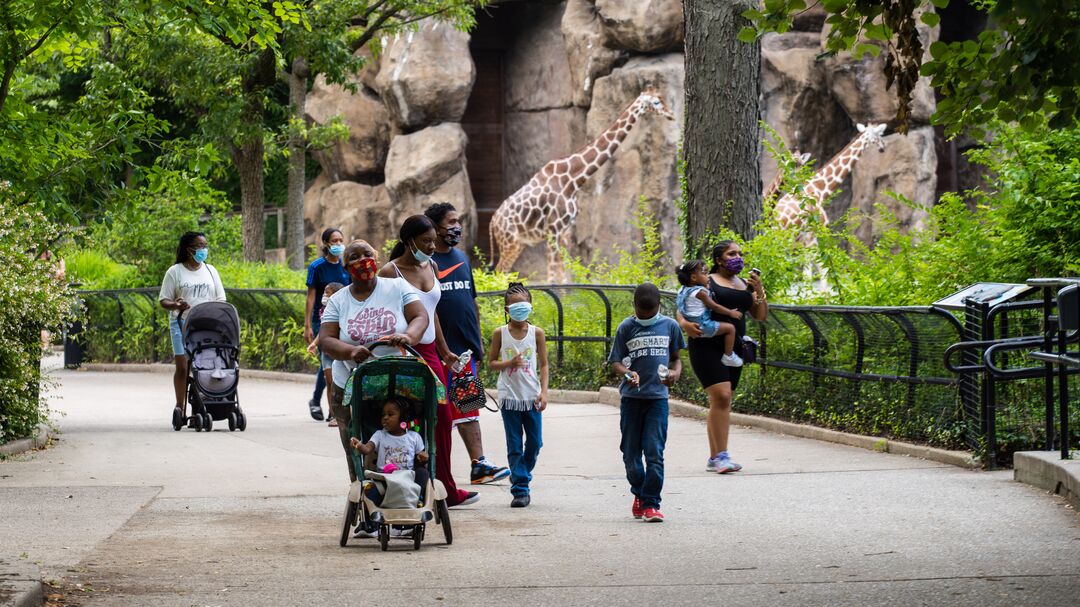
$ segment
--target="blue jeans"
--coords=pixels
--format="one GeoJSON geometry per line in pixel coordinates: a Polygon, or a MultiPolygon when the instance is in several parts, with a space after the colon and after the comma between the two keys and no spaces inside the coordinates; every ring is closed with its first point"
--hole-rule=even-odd
{"type": "Polygon", "coordinates": [[[508,463],[511,474],[511,492],[515,497],[529,495],[529,485],[539,452],[542,446],[542,413],[534,408],[527,411],[514,411],[502,409],[501,413],[506,437],[508,463]]]}
{"type": "Polygon", "coordinates": [[[659,508],[664,477],[664,467],[663,454],[667,436],[669,405],[667,399],[638,399],[622,396],[620,410],[621,449],[627,478],[634,496],[640,499],[644,508],[659,508]]]}

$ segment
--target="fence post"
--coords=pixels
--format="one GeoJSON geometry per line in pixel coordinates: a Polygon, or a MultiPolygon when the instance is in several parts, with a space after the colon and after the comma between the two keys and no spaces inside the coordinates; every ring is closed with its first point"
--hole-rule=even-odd
{"type": "MultiPolygon", "coordinates": [[[[909,365],[909,377],[917,377],[919,350],[920,352],[917,334],[913,323],[902,313],[898,313],[889,316],[902,328],[910,344],[909,365]]],[[[914,403],[916,385],[913,383],[908,383],[907,387],[906,402],[907,407],[911,409],[914,403]]]]}
{"type": "MultiPolygon", "coordinates": [[[[1046,443],[1045,450],[1050,451],[1054,450],[1055,441],[1054,422],[1054,365],[1049,362],[1044,362],[1044,371],[1045,429],[1046,443]]],[[[1043,287],[1043,327],[1044,335],[1043,352],[1053,352],[1054,344],[1053,336],[1056,328],[1056,321],[1051,312],[1054,305],[1054,301],[1050,287],[1043,287]]]]}
{"type": "MultiPolygon", "coordinates": [[[[806,311],[794,311],[795,315],[802,320],[811,331],[813,336],[813,367],[817,369],[821,368],[821,359],[825,341],[819,328],[815,322],[806,311]]],[[[815,370],[812,373],[812,386],[815,392],[819,388],[820,380],[820,373],[815,370]]]]}

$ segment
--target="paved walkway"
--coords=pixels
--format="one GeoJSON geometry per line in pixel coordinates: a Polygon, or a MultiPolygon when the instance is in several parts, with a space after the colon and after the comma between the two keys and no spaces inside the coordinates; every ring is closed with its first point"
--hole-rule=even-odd
{"type": "MultiPolygon", "coordinates": [[[[673,417],[669,435],[663,525],[633,521],[618,449],[618,410],[604,405],[553,405],[545,415],[545,445],[537,468],[532,507],[511,511],[507,485],[483,486],[478,504],[451,510],[456,542],[449,548],[433,541],[416,553],[403,541],[382,554],[373,539],[337,546],[347,476],[335,431],[307,417],[308,388],[302,384],[243,379],[240,393],[250,421],[247,433],[172,431],[169,425],[171,394],[168,375],[57,371],[56,406],[62,437],[53,448],[0,463],[0,558],[33,560],[67,592],[66,605],[380,605],[710,605],[1076,605],[1080,587],[1080,518],[1059,499],[1011,480],[1011,472],[972,472],[920,460],[743,429],[733,431],[733,452],[747,469],[735,476],[704,473],[705,429],[699,422],[673,417]]],[[[506,460],[498,415],[482,416],[486,447],[497,460],[506,460]]],[[[459,441],[455,447],[456,477],[467,478],[467,459],[459,441]]]]}

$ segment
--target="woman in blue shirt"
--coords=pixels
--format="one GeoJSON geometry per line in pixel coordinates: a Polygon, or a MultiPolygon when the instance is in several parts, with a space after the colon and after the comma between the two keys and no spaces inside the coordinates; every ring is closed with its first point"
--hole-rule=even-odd
{"type": "MultiPolygon", "coordinates": [[[[306,282],[307,294],[304,333],[305,343],[310,343],[320,331],[320,313],[324,305],[324,290],[328,284],[336,282],[345,285],[350,285],[350,278],[341,261],[344,250],[344,236],[338,228],[329,227],[321,235],[323,256],[315,260],[309,265],[306,282]]],[[[310,415],[316,420],[323,420],[324,416],[320,403],[324,389],[327,389],[328,409],[330,404],[332,386],[330,382],[330,359],[323,355],[320,347],[320,368],[317,374],[315,390],[309,405],[310,415]]],[[[335,427],[336,423],[331,414],[330,425],[335,427]]]]}

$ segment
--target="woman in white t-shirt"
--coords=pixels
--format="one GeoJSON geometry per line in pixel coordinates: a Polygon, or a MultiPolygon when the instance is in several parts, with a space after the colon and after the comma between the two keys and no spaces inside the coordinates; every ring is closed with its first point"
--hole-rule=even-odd
{"type": "Polygon", "coordinates": [[[180,409],[182,416],[186,416],[186,379],[188,371],[188,362],[183,345],[182,334],[182,313],[194,306],[207,301],[226,301],[226,296],[217,270],[205,262],[208,255],[208,244],[205,235],[199,232],[186,232],[180,238],[176,256],[176,263],[166,271],[159,294],[159,302],[162,307],[170,311],[169,322],[175,368],[173,381],[176,400],[175,407],[180,409]]]}
{"type": "Polygon", "coordinates": [[[390,345],[414,345],[419,342],[429,324],[427,314],[415,291],[404,280],[377,277],[377,253],[371,245],[358,239],[346,246],[343,261],[352,281],[348,287],[338,290],[327,302],[322,313],[320,333],[320,348],[333,360],[332,371],[333,384],[331,411],[338,424],[338,429],[348,465],[351,480],[356,480],[356,474],[349,456],[349,424],[352,415],[348,404],[344,402],[345,385],[352,370],[373,355],[364,345],[385,337],[390,345]]]}

